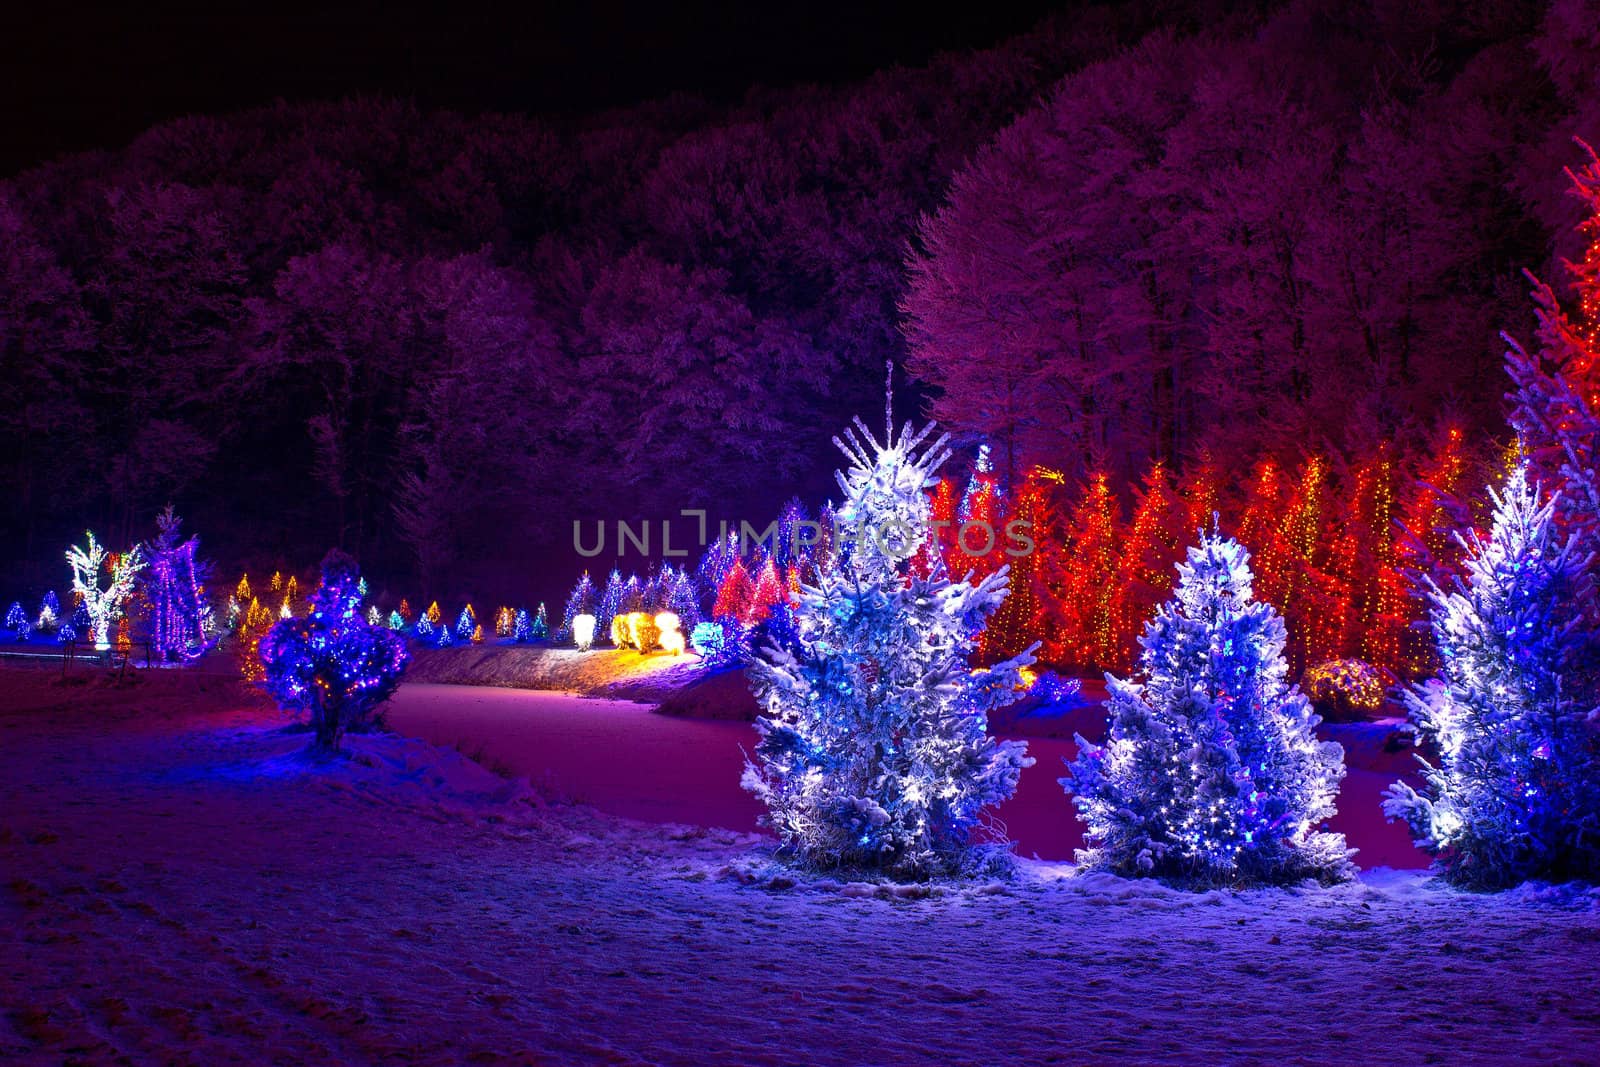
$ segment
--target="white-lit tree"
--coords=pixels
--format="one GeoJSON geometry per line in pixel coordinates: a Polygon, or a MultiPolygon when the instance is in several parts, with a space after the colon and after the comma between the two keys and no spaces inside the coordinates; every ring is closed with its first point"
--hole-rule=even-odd
{"type": "Polygon", "coordinates": [[[89,617],[92,637],[97,650],[109,650],[116,625],[144,562],[140,546],[136,546],[114,557],[110,567],[109,583],[105,589],[100,588],[101,572],[107,560],[107,552],[97,542],[92,532],[87,532],[87,549],[71,546],[65,556],[73,572],[73,592],[82,596],[82,604],[89,617]]]}
{"type": "Polygon", "coordinates": [[[998,741],[988,734],[986,712],[1017,699],[1020,668],[1033,660],[1028,652],[984,670],[972,670],[968,662],[982,628],[1007,593],[1005,569],[976,584],[914,577],[908,564],[928,534],[928,485],[949,454],[943,437],[927,445],[931,426],[913,434],[910,426],[880,444],[860,422],[837,443],[851,463],[837,478],[845,499],[840,518],[856,535],[854,543],[821,569],[816,586],[803,587],[795,614],[794,646],[767,649],[749,671],[760,704],[758,762],[747,763],[742,784],[768,807],[763,822],[779,835],[784,851],[817,868],[866,868],[904,879],[966,872],[1003,855],[1008,843],[996,834],[983,839],[985,809],[1012,796],[1021,770],[1032,762],[1022,741],[998,741]]]}
{"type": "Polygon", "coordinates": [[[1107,674],[1109,733],[1104,746],[1078,739],[1080,751],[1062,782],[1086,822],[1090,848],[1080,853],[1081,862],[1131,876],[1148,875],[1194,884],[1266,883],[1347,878],[1353,870],[1343,836],[1319,828],[1333,814],[1336,791],[1344,774],[1341,745],[1319,741],[1312,730],[1319,721],[1305,697],[1287,681],[1284,621],[1270,605],[1253,599],[1248,552],[1234,540],[1206,532],[1180,565],[1177,591],[1145,627],[1137,676],[1126,680],[1107,674]]]}
{"type": "Polygon", "coordinates": [[[1404,694],[1416,732],[1438,750],[1437,766],[1423,759],[1424,791],[1396,782],[1384,804],[1386,814],[1405,821],[1448,878],[1464,884],[1492,888],[1534,877],[1600,879],[1600,735],[1590,702],[1597,640],[1582,611],[1591,593],[1587,558],[1578,557],[1579,533],[1557,536],[1552,525],[1559,503],[1555,495],[1543,502],[1519,467],[1499,494],[1490,489],[1495,514],[1488,540],[1467,536],[1467,577],[1448,593],[1430,582],[1433,632],[1442,663],[1441,675],[1404,694]]]}

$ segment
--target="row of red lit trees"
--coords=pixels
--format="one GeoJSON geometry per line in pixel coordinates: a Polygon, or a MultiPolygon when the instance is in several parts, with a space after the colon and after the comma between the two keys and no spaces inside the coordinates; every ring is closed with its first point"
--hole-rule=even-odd
{"type": "Polygon", "coordinates": [[[1413,591],[1423,573],[1444,579],[1460,561],[1455,535],[1475,522],[1469,504],[1508,459],[1504,448],[1490,441],[1472,442],[1460,427],[1445,423],[1411,441],[1381,440],[1356,456],[1324,449],[1292,462],[1266,456],[1246,470],[1225,470],[1203,455],[1177,475],[1161,463],[1152,464],[1138,486],[1117,486],[1106,473],[1093,473],[1084,484],[1072,484],[1057,471],[1035,466],[1014,489],[1003,492],[994,475],[980,470],[963,490],[947,478],[934,489],[934,517],[942,523],[939,550],[952,574],[1012,566],[1012,592],[984,635],[984,653],[1001,657],[1038,639],[1044,659],[1064,667],[1127,671],[1135,659],[1144,622],[1172,592],[1176,564],[1198,529],[1215,521],[1249,548],[1257,574],[1257,594],[1284,613],[1290,633],[1290,655],[1296,672],[1335,658],[1357,658],[1400,678],[1420,677],[1435,669],[1423,602],[1413,591]],[[987,555],[982,524],[1001,531],[1017,520],[1027,524],[1034,551],[1011,555],[1000,545],[987,555]]]}

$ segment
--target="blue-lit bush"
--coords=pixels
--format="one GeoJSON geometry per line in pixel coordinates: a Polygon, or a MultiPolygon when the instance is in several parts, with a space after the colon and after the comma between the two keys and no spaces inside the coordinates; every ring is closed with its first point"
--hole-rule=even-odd
{"type": "Polygon", "coordinates": [[[702,622],[695,625],[690,636],[690,644],[693,650],[703,658],[706,668],[717,669],[748,665],[751,659],[751,643],[748,629],[733,617],[723,617],[715,621],[702,622]]]}
{"type": "Polygon", "coordinates": [[[409,659],[403,638],[385,627],[368,624],[361,615],[360,573],[353,558],[335,549],[322,562],[322,583],[310,598],[307,616],[279,621],[260,640],[260,656],[265,672],[265,685],[281,708],[309,711],[317,748],[334,749],[344,731],[375,723],[377,711],[396,689],[409,659]]]}

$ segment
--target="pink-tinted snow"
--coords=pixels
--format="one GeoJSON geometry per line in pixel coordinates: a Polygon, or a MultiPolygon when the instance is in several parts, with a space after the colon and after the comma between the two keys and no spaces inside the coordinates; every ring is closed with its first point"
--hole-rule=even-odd
{"type": "MultiPolygon", "coordinates": [[[[352,738],[350,759],[315,764],[256,697],[173,673],[127,689],[59,689],[45,672],[0,671],[0,1059],[8,1063],[922,1064],[1063,1063],[1587,1063],[1600,1036],[1600,916],[1593,892],[1562,888],[1483,897],[1437,888],[1417,873],[1377,872],[1335,888],[1194,894],[1027,861],[1012,882],[926,890],[798,877],[773,864],[755,835],[629,820],[540,797],[449,750],[396,736],[352,738]]],[[[622,728],[624,710],[572,702],[571,730],[611,713],[622,728]]],[[[661,756],[679,766],[714,727],[661,756]]]]}
{"type": "MultiPolygon", "coordinates": [[[[654,714],[643,704],[503,688],[406,684],[391,704],[389,721],[402,732],[466,752],[564,796],[628,818],[707,825],[743,831],[755,830],[759,806],[738,784],[745,751],[752,749],[758,737],[749,723],[699,720],[654,714]]],[[[1023,772],[1017,795],[997,810],[1020,855],[1069,861],[1082,843],[1081,825],[1059,783],[1063,761],[1076,753],[1075,743],[1056,737],[1028,737],[1029,751],[1037,763],[1023,772]]],[[[1363,866],[1425,867],[1427,857],[1413,846],[1404,827],[1386,822],[1379,807],[1382,792],[1395,778],[1393,770],[1354,767],[1343,784],[1334,828],[1346,833],[1363,866]]],[[[1074,713],[1074,726],[1093,738],[1103,714],[1095,707],[1074,713]]],[[[1352,755],[1371,755],[1352,748],[1352,755]]]]}

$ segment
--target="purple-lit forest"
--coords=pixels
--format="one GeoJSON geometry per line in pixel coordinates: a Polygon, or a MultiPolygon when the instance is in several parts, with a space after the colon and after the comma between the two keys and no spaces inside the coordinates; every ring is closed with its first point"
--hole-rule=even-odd
{"type": "MultiPolygon", "coordinates": [[[[1071,5],[1036,18],[969,15],[914,48],[873,16],[841,15],[839,56],[764,65],[788,15],[640,17],[615,46],[534,17],[551,51],[452,34],[429,81],[426,34],[375,36],[342,72],[236,92],[190,87],[122,131],[44,137],[123,71],[24,114],[0,191],[0,1057],[15,1063],[1588,1063],[1600,1025],[1600,179],[1600,7],[1589,0],[1132,2],[1071,5]],[[511,89],[562,50],[541,86],[608,69],[556,104],[511,89]],[[674,77],[619,72],[626,56],[681,53],[674,77]]],[[[267,15],[252,53],[247,22],[192,23],[257,59],[317,28],[267,15]]]]}

